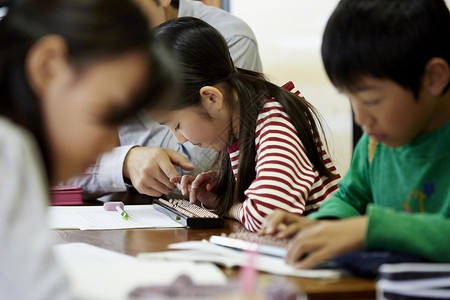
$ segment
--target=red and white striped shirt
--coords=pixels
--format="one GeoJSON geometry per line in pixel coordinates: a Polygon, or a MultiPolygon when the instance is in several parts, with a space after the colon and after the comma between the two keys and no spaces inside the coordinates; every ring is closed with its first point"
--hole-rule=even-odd
{"type": "MultiPolygon", "coordinates": [[[[339,176],[333,179],[321,176],[312,164],[308,157],[305,149],[291,120],[280,103],[273,98],[267,100],[258,117],[255,135],[256,155],[256,178],[245,192],[246,198],[237,211],[238,218],[249,231],[256,231],[260,228],[265,217],[277,208],[299,215],[304,215],[317,210],[322,203],[329,198],[338,187],[339,176]]],[[[231,163],[235,178],[237,178],[239,155],[239,140],[232,145],[228,147],[231,163]]],[[[323,160],[326,166],[333,174],[337,174],[337,170],[326,152],[323,148],[323,160]]],[[[291,91],[294,87],[293,82],[289,82],[282,87],[291,91]]]]}

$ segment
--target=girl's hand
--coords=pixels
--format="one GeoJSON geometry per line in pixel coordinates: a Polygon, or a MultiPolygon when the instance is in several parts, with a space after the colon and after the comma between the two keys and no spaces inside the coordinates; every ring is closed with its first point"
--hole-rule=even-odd
{"type": "Polygon", "coordinates": [[[328,221],[317,221],[316,223],[301,230],[293,240],[289,244],[288,251],[285,259],[287,263],[298,269],[308,269],[326,260],[348,252],[363,249],[368,220],[367,216],[362,216],[342,220],[328,221]]]}
{"type": "Polygon", "coordinates": [[[300,230],[317,222],[317,220],[307,218],[307,217],[298,216],[288,212],[281,210],[276,210],[267,216],[263,225],[259,232],[260,234],[265,235],[272,235],[278,238],[289,238],[297,234],[300,230]]]}
{"type": "Polygon", "coordinates": [[[217,206],[217,200],[215,196],[210,192],[215,185],[216,175],[215,171],[208,171],[200,174],[195,177],[189,175],[185,175],[182,177],[176,177],[171,179],[171,182],[176,184],[178,188],[182,193],[185,196],[189,194],[189,199],[191,203],[195,203],[196,200],[198,200],[204,204],[206,208],[213,209],[217,206]]]}
{"type": "Polygon", "coordinates": [[[183,196],[187,196],[189,193],[191,186],[192,181],[196,180],[194,179],[196,178],[190,175],[184,175],[181,177],[182,176],[176,177],[174,177],[170,179],[170,182],[176,185],[177,188],[179,189],[183,196]]]}

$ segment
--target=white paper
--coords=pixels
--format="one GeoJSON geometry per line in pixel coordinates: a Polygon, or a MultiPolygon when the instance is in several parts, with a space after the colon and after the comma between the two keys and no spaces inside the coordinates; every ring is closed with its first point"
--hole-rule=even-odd
{"type": "MultiPolygon", "coordinates": [[[[191,261],[212,262],[226,267],[243,266],[247,263],[247,253],[229,248],[213,244],[208,241],[205,240],[201,241],[191,241],[173,244],[169,245],[169,249],[180,249],[183,251],[173,251],[150,253],[142,253],[138,254],[138,259],[145,260],[166,259],[176,261],[191,261]]],[[[284,259],[276,257],[258,254],[254,266],[257,270],[279,275],[290,276],[313,278],[339,278],[345,274],[344,270],[320,269],[297,270],[285,263],[284,259]]]]}
{"type": "Polygon", "coordinates": [[[54,246],[57,255],[68,277],[69,283],[76,299],[103,300],[120,300],[127,299],[128,294],[134,289],[140,286],[169,285],[180,275],[188,275],[196,285],[227,285],[227,278],[216,265],[204,263],[200,264],[191,262],[147,261],[140,261],[133,257],[123,254],[82,243],[73,243],[54,246]]]}
{"type": "Polygon", "coordinates": [[[95,246],[86,243],[82,243],[74,243],[58,244],[53,246],[53,250],[61,264],[66,265],[82,263],[114,262],[136,262],[137,258],[133,256],[128,255],[114,251],[95,246]]]}
{"type": "Polygon", "coordinates": [[[103,206],[50,206],[48,209],[49,227],[55,229],[69,229],[92,230],[124,229],[143,228],[165,228],[184,227],[181,224],[171,219],[171,217],[154,209],[152,205],[126,205],[125,210],[129,216],[128,220],[124,220],[117,211],[105,211],[103,206]]]}

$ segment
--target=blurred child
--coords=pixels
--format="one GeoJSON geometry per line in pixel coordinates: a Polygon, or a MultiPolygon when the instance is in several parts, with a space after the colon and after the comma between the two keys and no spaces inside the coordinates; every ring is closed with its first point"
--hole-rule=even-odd
{"type": "Polygon", "coordinates": [[[416,256],[434,261],[450,262],[450,169],[450,18],[449,11],[443,0],[341,0],[328,22],[323,38],[322,53],[324,64],[331,81],[339,90],[348,95],[355,115],[355,121],[361,126],[365,133],[355,149],[351,166],[348,172],[339,184],[339,190],[315,213],[303,218],[277,211],[269,217],[261,232],[282,237],[291,236],[300,231],[291,243],[286,260],[298,268],[309,268],[324,260],[351,251],[363,249],[380,249],[416,256]],[[343,220],[317,220],[322,218],[343,220]]]}
{"type": "Polygon", "coordinates": [[[168,77],[162,77],[160,62],[155,53],[146,18],[134,4],[125,0],[47,0],[25,0],[21,1],[0,1],[0,6],[8,9],[6,16],[0,20],[0,184],[1,197],[0,224],[0,263],[0,290],[2,299],[67,299],[70,295],[63,274],[56,261],[50,246],[50,238],[46,220],[46,207],[49,202],[49,184],[55,184],[77,174],[94,162],[100,153],[112,149],[117,138],[117,127],[125,118],[148,104],[148,97],[144,97],[144,90],[151,89],[147,96],[152,97],[166,86],[168,77]]]}
{"type": "Polygon", "coordinates": [[[266,215],[278,208],[300,215],[315,211],[336,189],[339,176],[320,140],[317,116],[313,107],[302,97],[290,92],[295,87],[290,82],[282,88],[267,81],[262,74],[234,67],[228,48],[222,36],[213,27],[198,19],[190,17],[183,17],[164,23],[155,29],[155,36],[170,45],[173,55],[182,67],[182,82],[184,86],[178,101],[172,107],[155,115],[155,120],[169,127],[179,143],[190,142],[195,145],[220,152],[212,170],[202,173],[196,177],[188,175],[172,179],[185,196],[189,193],[191,202],[198,200],[207,208],[214,210],[218,213],[241,221],[248,230],[255,231],[259,229],[266,215]]]}

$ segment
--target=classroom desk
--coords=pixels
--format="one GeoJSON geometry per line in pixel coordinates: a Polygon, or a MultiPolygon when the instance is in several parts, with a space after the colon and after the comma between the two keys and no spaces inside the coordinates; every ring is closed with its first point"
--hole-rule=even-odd
{"type": "MultiPolygon", "coordinates": [[[[143,229],[121,230],[91,231],[69,230],[54,230],[53,232],[59,243],[78,242],[82,242],[134,256],[141,252],[148,252],[167,251],[168,244],[186,241],[207,239],[214,234],[228,233],[242,230],[243,226],[238,221],[226,219],[224,228],[220,229],[190,229],[184,228],[162,229],[143,229]]],[[[373,280],[354,277],[335,279],[312,279],[286,276],[285,279],[297,288],[298,292],[302,292],[307,294],[309,300],[322,299],[357,299],[364,300],[375,299],[375,285],[373,280]]],[[[232,279],[236,279],[239,273],[237,269],[228,269],[224,268],[222,269],[228,278],[232,279]]],[[[269,280],[279,276],[264,273],[260,273],[258,280],[269,280]]]]}

